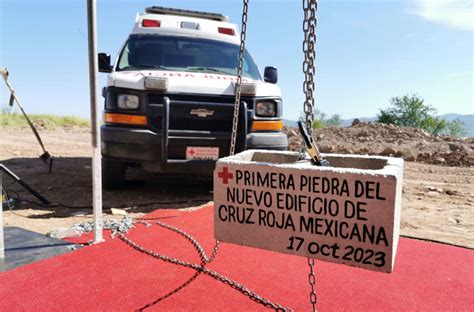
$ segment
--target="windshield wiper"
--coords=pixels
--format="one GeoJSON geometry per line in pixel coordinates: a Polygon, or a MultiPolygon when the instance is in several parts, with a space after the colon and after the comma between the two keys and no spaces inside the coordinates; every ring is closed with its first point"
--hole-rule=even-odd
{"type": "Polygon", "coordinates": [[[150,69],[154,69],[167,70],[171,70],[167,68],[159,65],[145,64],[140,64],[138,65],[130,65],[123,68],[120,68],[121,71],[126,70],[133,70],[150,69]]]}
{"type": "Polygon", "coordinates": [[[169,69],[165,67],[160,65],[148,64],[140,64],[136,67],[145,68],[159,69],[164,70],[169,70],[169,69]]]}
{"type": "Polygon", "coordinates": [[[218,73],[227,74],[231,74],[225,71],[221,70],[211,67],[188,67],[187,70],[205,71],[209,71],[218,73]]]}

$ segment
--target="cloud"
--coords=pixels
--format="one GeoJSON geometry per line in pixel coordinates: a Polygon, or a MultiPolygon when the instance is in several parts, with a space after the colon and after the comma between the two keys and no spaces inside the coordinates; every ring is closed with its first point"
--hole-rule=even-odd
{"type": "Polygon", "coordinates": [[[415,7],[414,14],[433,22],[436,22],[452,28],[463,30],[474,31],[474,2],[471,0],[415,0],[415,7]]]}

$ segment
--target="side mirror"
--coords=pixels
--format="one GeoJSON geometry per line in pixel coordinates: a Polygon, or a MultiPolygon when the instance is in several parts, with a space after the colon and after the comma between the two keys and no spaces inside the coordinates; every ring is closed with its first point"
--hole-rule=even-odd
{"type": "Polygon", "coordinates": [[[266,66],[264,72],[264,81],[267,82],[275,84],[278,80],[278,71],[276,67],[266,66]]]}
{"type": "Polygon", "coordinates": [[[112,72],[111,59],[110,55],[105,53],[99,53],[98,56],[98,62],[99,72],[105,73],[109,73],[112,72]]]}

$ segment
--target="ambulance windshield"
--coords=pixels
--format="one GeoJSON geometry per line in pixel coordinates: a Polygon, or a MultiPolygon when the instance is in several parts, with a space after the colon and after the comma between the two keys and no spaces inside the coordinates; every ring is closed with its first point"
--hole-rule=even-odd
{"type": "MultiPolygon", "coordinates": [[[[198,38],[171,36],[145,35],[139,35],[130,37],[120,55],[116,70],[118,71],[152,69],[178,71],[210,73],[219,74],[236,75],[238,62],[239,46],[234,44],[213,40],[198,38]]],[[[250,54],[246,50],[243,69],[243,76],[255,80],[262,80],[257,67],[250,54]]]]}

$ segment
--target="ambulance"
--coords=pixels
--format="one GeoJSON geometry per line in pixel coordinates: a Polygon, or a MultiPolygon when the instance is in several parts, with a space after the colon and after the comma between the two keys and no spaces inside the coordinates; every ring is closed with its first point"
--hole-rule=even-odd
{"type": "MultiPolygon", "coordinates": [[[[138,14],[132,31],[112,65],[109,53],[99,53],[99,71],[109,74],[103,93],[105,99],[104,124],[101,128],[101,141],[103,161],[103,186],[107,188],[119,187],[124,185],[127,167],[140,167],[152,173],[179,173],[205,175],[211,175],[217,159],[229,155],[232,130],[240,39],[240,35],[237,26],[229,22],[227,17],[219,14],[155,7],[148,7],[143,14],[138,14]]],[[[266,67],[262,76],[250,53],[246,50],[243,66],[242,90],[239,114],[236,152],[253,149],[287,150],[287,137],[282,131],[282,101],[280,88],[276,85],[278,76],[276,67],[266,67]]]]}

